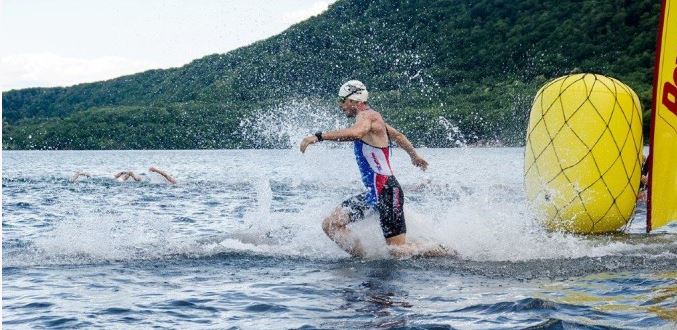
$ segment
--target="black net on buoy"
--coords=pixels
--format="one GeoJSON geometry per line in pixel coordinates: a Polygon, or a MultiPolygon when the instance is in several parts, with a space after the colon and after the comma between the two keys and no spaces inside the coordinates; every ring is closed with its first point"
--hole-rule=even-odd
{"type": "Polygon", "coordinates": [[[525,151],[525,182],[528,197],[534,202],[545,207],[547,216],[546,223],[562,226],[565,230],[590,233],[612,231],[627,223],[633,212],[639,185],[642,160],[641,108],[636,95],[629,87],[614,79],[594,74],[577,74],[556,79],[541,88],[535,98],[532,107],[525,151]],[[607,221],[621,225],[613,228],[607,221]]]}

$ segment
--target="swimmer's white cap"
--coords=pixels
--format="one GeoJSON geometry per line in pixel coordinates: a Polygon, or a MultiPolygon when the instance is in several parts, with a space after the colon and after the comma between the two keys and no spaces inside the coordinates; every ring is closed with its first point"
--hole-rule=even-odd
{"type": "Polygon", "coordinates": [[[357,80],[350,80],[341,86],[338,93],[339,97],[344,97],[351,100],[363,102],[366,102],[369,94],[365,85],[361,82],[357,80]]]}

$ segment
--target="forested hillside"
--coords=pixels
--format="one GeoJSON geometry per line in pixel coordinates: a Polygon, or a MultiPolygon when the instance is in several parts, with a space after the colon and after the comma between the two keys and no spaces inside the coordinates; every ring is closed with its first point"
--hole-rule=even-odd
{"type": "Polygon", "coordinates": [[[324,104],[333,104],[338,86],[347,79],[359,79],[366,83],[374,97],[370,103],[417,144],[432,146],[454,146],[454,139],[445,139],[447,126],[438,124],[442,120],[459,129],[468,143],[500,143],[517,146],[522,143],[531,99],[539,87],[548,80],[570,72],[593,72],[615,77],[632,87],[640,96],[645,112],[649,110],[657,25],[661,2],[648,0],[515,1],[501,0],[339,0],[323,14],[293,26],[281,34],[225,54],[209,55],[176,69],[154,70],[111,80],[62,88],[33,88],[3,92],[3,149],[162,149],[284,147],[280,144],[255,142],[242,136],[240,124],[263,111],[292,100],[310,100],[324,104]]]}

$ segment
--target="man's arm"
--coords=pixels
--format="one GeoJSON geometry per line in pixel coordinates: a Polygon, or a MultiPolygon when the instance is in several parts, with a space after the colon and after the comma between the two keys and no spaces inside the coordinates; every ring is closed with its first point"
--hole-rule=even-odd
{"type": "Polygon", "coordinates": [[[176,184],[177,182],[176,180],[167,173],[155,167],[150,167],[149,170],[150,172],[154,172],[159,174],[165,178],[169,183],[176,184]]]}
{"type": "MultiPolygon", "coordinates": [[[[323,140],[338,141],[349,141],[361,139],[365,135],[368,133],[371,128],[371,120],[366,116],[358,115],[355,124],[351,127],[339,130],[324,132],[322,134],[323,140]]],[[[300,145],[301,152],[304,153],[307,147],[311,144],[318,142],[318,138],[314,135],[310,135],[303,139],[300,145]]]]}
{"type": "Polygon", "coordinates": [[[371,127],[371,121],[368,117],[363,115],[361,116],[357,115],[356,121],[354,125],[348,128],[333,131],[323,132],[322,135],[323,140],[338,141],[351,141],[360,139],[366,135],[370,131],[371,127]]]}
{"type": "Polygon", "coordinates": [[[127,172],[126,171],[122,171],[120,172],[119,172],[114,175],[114,179],[118,179],[121,176],[127,174],[127,172]]]}
{"type": "Polygon", "coordinates": [[[408,153],[412,161],[412,164],[420,168],[425,171],[427,169],[428,163],[419,155],[417,153],[413,145],[404,134],[398,131],[394,128],[387,124],[386,123],[386,128],[390,137],[404,150],[408,153]]]}

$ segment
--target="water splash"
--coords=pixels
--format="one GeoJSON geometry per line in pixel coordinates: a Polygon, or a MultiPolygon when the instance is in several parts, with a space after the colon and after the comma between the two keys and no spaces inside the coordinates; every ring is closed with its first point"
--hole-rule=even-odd
{"type": "Polygon", "coordinates": [[[349,125],[347,120],[336,106],[329,106],[321,100],[305,99],[307,100],[295,100],[275,106],[255,111],[251,116],[241,121],[240,125],[242,136],[254,145],[265,148],[291,148],[297,146],[303,137],[314,133],[320,130],[324,131],[340,129],[349,125]]]}
{"type": "Polygon", "coordinates": [[[446,137],[447,140],[457,147],[467,147],[467,141],[464,135],[458,126],[454,124],[448,119],[442,116],[438,116],[438,123],[443,126],[446,137]]]}
{"type": "MultiPolygon", "coordinates": [[[[3,266],[99,263],[195,258],[208,258],[238,254],[329,260],[348,258],[322,231],[321,222],[343,199],[360,192],[361,184],[350,150],[317,147],[304,155],[295,150],[204,152],[179,152],[173,154],[175,162],[206,166],[209,170],[183,180],[176,186],[119,184],[106,180],[91,180],[72,187],[66,183],[71,172],[58,167],[43,175],[48,178],[65,172],[62,180],[25,180],[18,174],[3,180],[5,194],[26,205],[3,204],[4,215],[3,266]],[[218,170],[208,164],[223,164],[223,159],[236,159],[240,165],[230,167],[234,172],[217,175],[218,170]],[[39,181],[41,189],[26,190],[37,185],[39,181]],[[111,203],[110,195],[120,196],[111,203]]],[[[528,263],[543,260],[555,267],[560,261],[581,258],[596,258],[612,260],[623,267],[631,267],[640,258],[657,258],[658,264],[674,260],[677,245],[658,236],[589,237],[545,232],[533,219],[537,218],[526,202],[522,189],[520,149],[426,149],[418,150],[432,164],[425,174],[412,167],[404,151],[394,148],[392,162],[405,193],[405,211],[409,238],[424,243],[442,243],[459,252],[463,262],[510,263],[528,263]]],[[[351,226],[367,248],[370,259],[389,259],[376,214],[351,226]]],[[[101,162],[100,168],[90,164],[86,167],[102,174],[110,162],[101,162]]],[[[112,164],[119,158],[119,152],[110,152],[112,164]]],[[[674,235],[674,228],[668,228],[665,235],[674,235]]]]}

